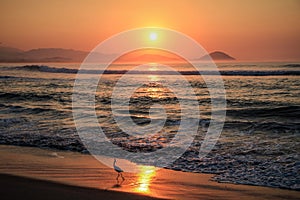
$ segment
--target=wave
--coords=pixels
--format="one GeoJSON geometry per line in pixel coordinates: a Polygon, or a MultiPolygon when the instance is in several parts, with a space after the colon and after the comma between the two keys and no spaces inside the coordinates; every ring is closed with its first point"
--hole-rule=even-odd
{"type": "Polygon", "coordinates": [[[0,79],[7,79],[16,78],[18,77],[12,76],[0,76],[0,79]]]}
{"type": "Polygon", "coordinates": [[[300,64],[287,64],[283,65],[283,67],[296,68],[300,68],[300,64]]]}
{"type": "MultiPolygon", "coordinates": [[[[22,113],[33,114],[37,114],[45,112],[51,112],[52,114],[56,113],[59,114],[63,114],[63,112],[55,109],[50,108],[38,107],[31,108],[17,105],[12,105],[0,104],[0,108],[3,110],[4,109],[8,109],[10,113],[22,113]]],[[[1,123],[1,119],[0,121],[1,123]]]]}
{"type": "Polygon", "coordinates": [[[20,66],[9,68],[10,69],[22,70],[33,71],[47,72],[52,73],[76,73],[79,71],[76,69],[60,68],[51,67],[42,65],[27,65],[23,66],[20,66]]]}
{"type": "Polygon", "coordinates": [[[226,111],[226,114],[229,116],[248,117],[249,118],[265,118],[269,117],[273,118],[276,117],[286,119],[294,119],[296,120],[300,118],[300,106],[294,106],[289,106],[271,107],[269,108],[265,107],[261,108],[257,108],[235,109],[231,109],[226,111]]]}
{"type": "MultiPolygon", "coordinates": [[[[6,102],[15,101],[22,101],[20,102],[26,101],[30,101],[34,102],[41,101],[48,101],[67,102],[71,102],[71,99],[65,97],[70,97],[71,93],[67,93],[66,95],[68,96],[62,96],[59,94],[39,94],[32,92],[20,92],[16,93],[8,92],[0,92],[0,99],[5,99],[8,101],[6,102]]],[[[54,85],[53,83],[52,85],[54,85]]]]}
{"type": "MultiPolygon", "coordinates": [[[[48,73],[60,73],[75,74],[79,73],[84,74],[123,74],[127,73],[132,74],[160,75],[176,75],[179,73],[183,75],[212,75],[235,76],[284,76],[282,75],[289,76],[300,76],[300,71],[296,70],[226,70],[216,71],[212,70],[194,71],[178,71],[179,72],[174,71],[141,71],[135,70],[131,71],[125,70],[83,70],[64,68],[59,68],[40,65],[25,65],[27,66],[7,67],[2,67],[2,69],[11,70],[17,70],[36,71],[48,73]]],[[[300,65],[296,64],[284,65],[290,67],[299,67],[300,65]]],[[[5,76],[0,77],[3,78],[10,78],[5,76]]]]}
{"type": "Polygon", "coordinates": [[[46,94],[45,95],[33,93],[16,93],[0,92],[0,98],[4,99],[13,100],[29,100],[31,101],[36,100],[34,101],[43,100],[50,100],[54,98],[52,95],[46,94]]]}

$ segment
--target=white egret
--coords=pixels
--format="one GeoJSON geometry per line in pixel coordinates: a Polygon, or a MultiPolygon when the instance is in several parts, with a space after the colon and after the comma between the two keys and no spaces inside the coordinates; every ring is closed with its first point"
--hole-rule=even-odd
{"type": "Polygon", "coordinates": [[[124,182],[125,179],[122,174],[123,170],[119,167],[116,165],[116,159],[114,159],[114,161],[113,166],[115,171],[119,173],[118,174],[116,180],[118,181],[119,176],[121,176],[124,182]]]}

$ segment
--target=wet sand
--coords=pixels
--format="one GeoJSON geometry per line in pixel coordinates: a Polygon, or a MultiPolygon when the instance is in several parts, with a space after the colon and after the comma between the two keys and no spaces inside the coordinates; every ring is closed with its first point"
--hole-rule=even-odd
{"type": "Polygon", "coordinates": [[[122,192],[102,190],[98,189],[89,188],[74,186],[48,181],[33,179],[4,174],[0,174],[0,184],[1,190],[0,195],[2,200],[26,199],[35,200],[41,200],[39,199],[48,200],[78,200],[101,199],[108,199],[112,200],[119,199],[138,200],[136,199],[145,200],[159,199],[142,195],[122,192]]]}
{"type": "Polygon", "coordinates": [[[36,195],[30,197],[37,199],[44,196],[53,195],[51,199],[67,199],[68,194],[73,199],[109,199],[148,199],[155,198],[178,199],[234,199],[238,200],[245,199],[249,200],[254,199],[299,199],[300,195],[299,191],[254,186],[219,183],[211,181],[212,174],[189,173],[163,169],[157,170],[152,167],[141,167],[141,172],[136,174],[130,173],[124,173],[125,182],[116,181],[116,172],[112,169],[102,164],[91,156],[73,152],[49,150],[35,148],[0,145],[0,156],[1,190],[0,194],[2,199],[19,199],[17,195],[21,194],[25,195],[36,195]],[[15,176],[8,176],[4,174],[10,174],[15,176]],[[14,177],[21,176],[27,178],[14,177]]]}

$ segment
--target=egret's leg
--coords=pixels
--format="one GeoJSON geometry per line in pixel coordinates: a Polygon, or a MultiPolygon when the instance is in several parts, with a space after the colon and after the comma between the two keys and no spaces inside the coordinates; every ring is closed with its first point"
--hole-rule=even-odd
{"type": "Polygon", "coordinates": [[[117,181],[120,175],[120,173],[118,173],[118,175],[117,175],[116,179],[117,181]]]}
{"type": "Polygon", "coordinates": [[[120,173],[123,180],[124,182],[125,179],[122,174],[123,173],[120,173]]]}

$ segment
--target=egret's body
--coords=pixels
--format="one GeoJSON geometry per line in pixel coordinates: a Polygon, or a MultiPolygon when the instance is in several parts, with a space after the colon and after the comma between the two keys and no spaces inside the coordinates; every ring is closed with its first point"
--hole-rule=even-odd
{"type": "Polygon", "coordinates": [[[122,174],[123,170],[121,168],[116,165],[116,159],[114,159],[114,161],[113,166],[115,171],[119,173],[118,174],[116,178],[117,182],[119,177],[120,176],[121,176],[123,181],[125,180],[125,179],[122,174]]]}

